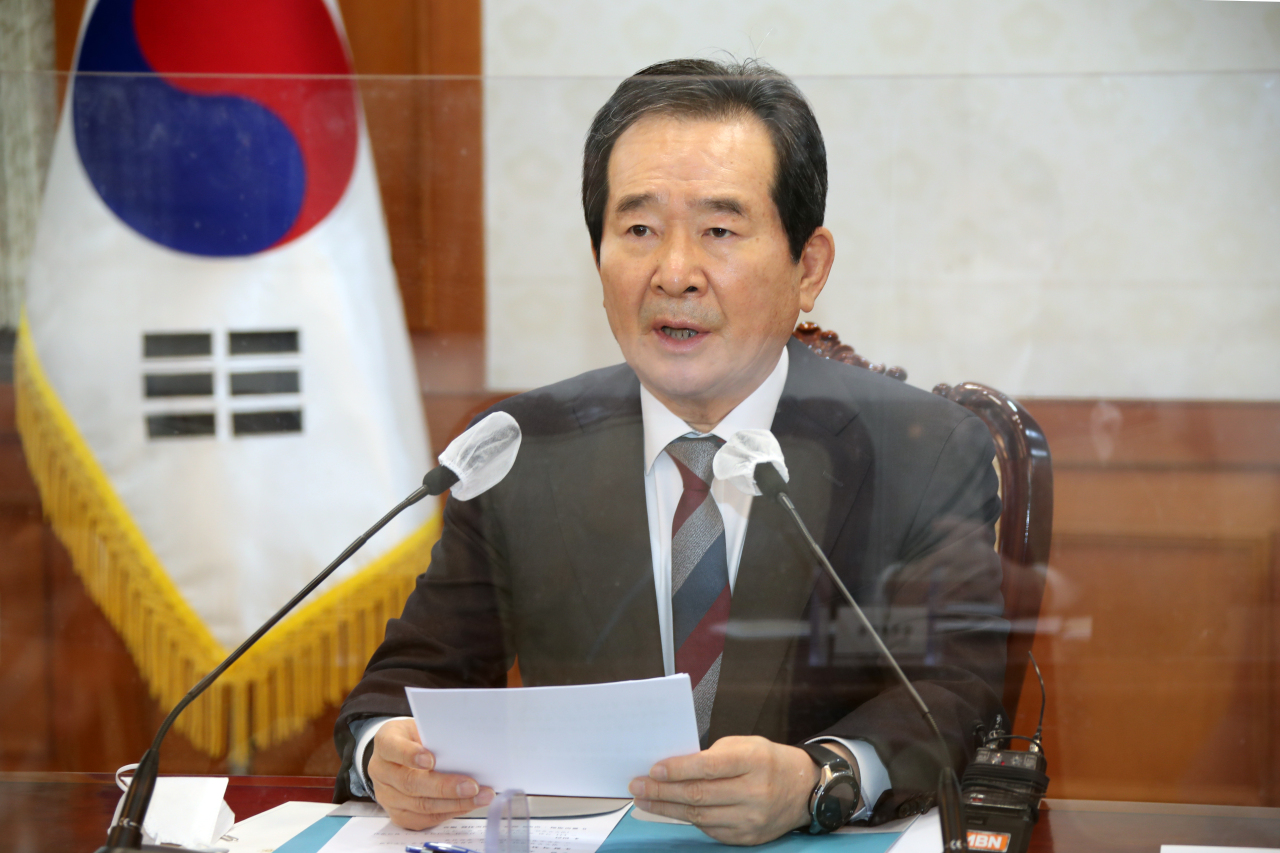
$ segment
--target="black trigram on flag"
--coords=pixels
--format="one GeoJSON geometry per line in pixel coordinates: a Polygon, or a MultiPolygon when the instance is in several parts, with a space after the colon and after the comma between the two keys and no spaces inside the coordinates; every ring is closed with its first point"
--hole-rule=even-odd
{"type": "Polygon", "coordinates": [[[143,391],[147,436],[152,439],[215,437],[221,433],[238,438],[283,433],[301,433],[303,428],[298,330],[229,331],[224,337],[208,331],[143,333],[143,391]]]}

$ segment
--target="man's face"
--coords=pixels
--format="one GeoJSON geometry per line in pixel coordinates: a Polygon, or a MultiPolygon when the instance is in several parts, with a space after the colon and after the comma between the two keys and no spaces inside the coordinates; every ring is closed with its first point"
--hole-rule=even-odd
{"type": "Polygon", "coordinates": [[[599,268],[608,320],[626,360],[650,392],[686,421],[709,429],[751,393],[772,370],[800,312],[811,310],[827,276],[833,252],[830,234],[822,227],[811,237],[800,262],[792,262],[787,238],[771,195],[776,160],[766,127],[753,117],[724,120],[701,120],[654,116],[637,121],[617,140],[608,165],[609,191],[599,255],[599,268]]]}

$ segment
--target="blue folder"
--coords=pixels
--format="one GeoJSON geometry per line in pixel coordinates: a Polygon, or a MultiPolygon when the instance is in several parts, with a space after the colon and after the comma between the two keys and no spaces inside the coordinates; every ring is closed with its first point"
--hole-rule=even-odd
{"type": "MultiPolygon", "coordinates": [[[[643,851],[703,851],[723,846],[692,826],[666,824],[638,820],[628,811],[600,848],[600,853],[639,853],[643,851]]],[[[859,853],[885,853],[900,836],[897,832],[811,836],[799,833],[791,833],[776,840],[750,849],[771,853],[813,851],[859,853]]],[[[276,853],[315,853],[348,821],[348,817],[324,817],[277,849],[276,853]]]]}

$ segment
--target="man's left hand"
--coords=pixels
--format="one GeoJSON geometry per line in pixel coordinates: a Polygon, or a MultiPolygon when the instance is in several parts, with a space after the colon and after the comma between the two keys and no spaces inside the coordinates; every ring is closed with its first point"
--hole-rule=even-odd
{"type": "Polygon", "coordinates": [[[819,779],[818,768],[808,754],[799,748],[778,744],[761,737],[722,737],[708,749],[696,754],[664,760],[652,766],[649,776],[634,779],[629,788],[639,808],[652,813],[689,821],[713,838],[727,844],[750,845],[767,842],[795,828],[811,824],[807,803],[819,779]]]}

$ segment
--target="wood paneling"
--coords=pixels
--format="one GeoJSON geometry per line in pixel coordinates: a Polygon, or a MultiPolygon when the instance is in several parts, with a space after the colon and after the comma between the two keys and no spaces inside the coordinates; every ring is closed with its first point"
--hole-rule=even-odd
{"type": "Polygon", "coordinates": [[[13,385],[0,384],[0,694],[8,700],[0,703],[0,767],[42,767],[51,759],[52,727],[52,669],[47,630],[48,583],[43,571],[45,526],[42,521],[38,494],[28,472],[13,422],[13,385]]]}
{"type": "Polygon", "coordinates": [[[1272,402],[1117,400],[1034,400],[1026,403],[1051,440],[1055,466],[1117,470],[1150,466],[1167,470],[1243,468],[1280,470],[1280,404],[1272,402]]]}
{"type": "Polygon", "coordinates": [[[1267,805],[1271,743],[1269,707],[1273,690],[1268,671],[1270,637],[1274,629],[1269,544],[1266,540],[1187,537],[1087,536],[1063,534],[1054,553],[1052,593],[1046,600],[1044,623],[1054,641],[1038,645],[1046,680],[1053,685],[1046,747],[1055,764],[1055,794],[1075,798],[1267,805]]]}
{"type": "MultiPolygon", "coordinates": [[[[86,4],[86,0],[54,0],[55,50],[55,68],[61,72],[68,72],[74,59],[82,17],[86,4]]],[[[59,87],[59,103],[65,92],[65,77],[59,87]]]]}
{"type": "Polygon", "coordinates": [[[48,751],[51,740],[51,660],[45,634],[47,594],[43,572],[30,570],[41,565],[44,527],[37,512],[6,504],[0,512],[0,683],[8,700],[0,704],[0,762],[7,766],[42,766],[50,757],[48,751]]]}
{"type": "Polygon", "coordinates": [[[363,76],[360,87],[379,176],[406,315],[411,330],[440,334],[481,335],[484,329],[483,156],[482,146],[481,17],[480,2],[452,0],[388,0],[375,4],[348,1],[341,4],[356,73],[363,76]]]}
{"type": "MultiPolygon", "coordinates": [[[[1280,806],[1280,568],[1276,547],[1280,518],[1280,404],[1125,401],[1024,401],[1045,430],[1053,454],[1055,483],[1054,537],[1035,651],[1044,672],[1049,698],[1045,729],[1053,797],[1280,806]]],[[[1033,731],[1040,698],[1034,680],[1024,686],[1016,729],[1023,734],[1033,731]]]]}
{"type": "Polygon", "coordinates": [[[341,5],[354,64],[360,73],[359,87],[391,243],[392,257],[409,326],[422,325],[424,305],[429,295],[420,271],[424,263],[423,225],[426,176],[421,155],[420,116],[424,108],[422,86],[410,79],[390,75],[416,75],[419,61],[416,3],[409,0],[379,2],[377,15],[366,14],[370,4],[346,3],[341,5]]]}
{"type": "Polygon", "coordinates": [[[485,321],[482,122],[481,7],[478,0],[384,0],[376,4],[344,0],[341,5],[365,109],[407,323],[411,331],[433,449],[437,454],[458,431],[458,420],[485,399],[485,321]]]}

